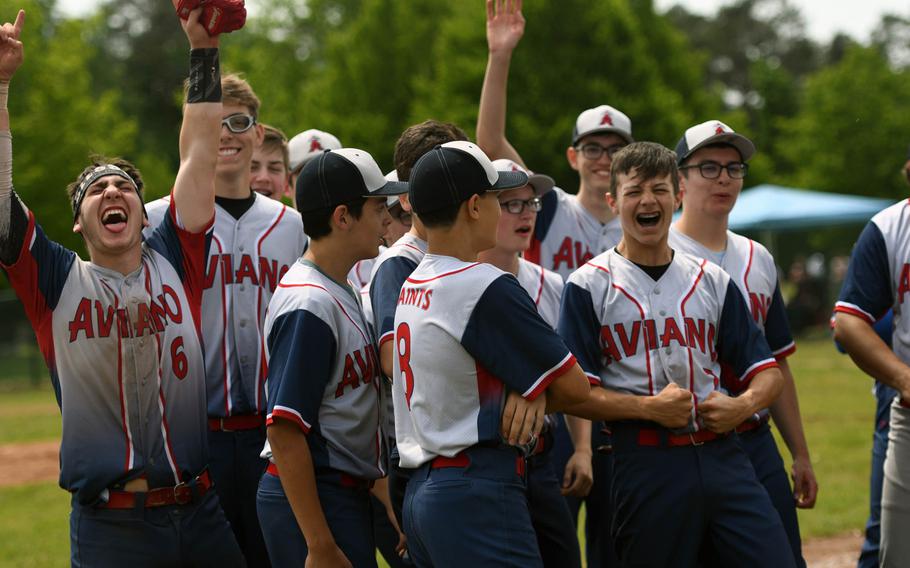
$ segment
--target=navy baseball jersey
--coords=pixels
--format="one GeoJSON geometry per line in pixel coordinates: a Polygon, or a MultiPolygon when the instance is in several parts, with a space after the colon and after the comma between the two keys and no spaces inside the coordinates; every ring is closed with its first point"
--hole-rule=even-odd
{"type": "Polygon", "coordinates": [[[882,211],[873,217],[861,234],[853,250],[846,277],[834,311],[858,316],[872,325],[886,313],[889,308],[893,308],[893,322],[892,349],[902,362],[910,363],[910,318],[903,314],[903,304],[910,290],[910,200],[904,200],[882,211]]]}
{"type": "Polygon", "coordinates": [[[127,276],[82,260],[75,253],[48,239],[30,212],[23,248],[14,264],[3,267],[29,318],[48,367],[62,413],[63,427],[60,486],[74,494],[83,505],[106,496],[107,487],[144,475],[151,487],[172,486],[191,479],[205,468],[208,455],[204,367],[199,325],[207,241],[206,232],[189,233],[178,226],[175,207],[170,205],[163,220],[143,243],[140,268],[127,276]]]}
{"type": "Polygon", "coordinates": [[[395,313],[401,288],[408,276],[414,271],[427,252],[427,242],[407,232],[376,259],[367,290],[370,299],[374,328],[380,346],[393,338],[395,313]]]}
{"type": "Polygon", "coordinates": [[[693,393],[695,404],[689,431],[699,430],[698,403],[720,387],[721,362],[729,365],[738,384],[745,387],[759,371],[778,366],[760,331],[752,320],[741,295],[728,275],[717,265],[678,251],[665,273],[656,282],[638,266],[616,252],[615,248],[595,258],[570,276],[564,291],[559,330],[590,380],[608,388],[637,395],[655,395],[671,382],[693,393]]]}
{"type": "Polygon", "coordinates": [[[529,261],[520,258],[517,278],[520,284],[529,295],[536,307],[538,312],[547,324],[555,329],[558,323],[559,311],[564,284],[562,277],[555,273],[529,261]]]}
{"type": "MultiPolygon", "coordinates": [[[[300,215],[280,202],[255,194],[253,205],[238,220],[217,204],[212,242],[206,264],[202,310],[202,326],[205,343],[208,417],[222,417],[265,413],[265,381],[267,373],[262,326],[269,301],[283,275],[304,251],[307,242],[300,215]]],[[[170,201],[166,198],[149,203],[147,207],[151,227],[158,226],[170,201]]]]}
{"type": "Polygon", "coordinates": [[[559,274],[564,280],[575,270],[595,256],[618,244],[622,236],[622,230],[617,217],[604,225],[583,207],[575,195],[569,194],[557,187],[541,197],[542,209],[538,214],[531,246],[523,255],[527,259],[559,274]]]}
{"type": "MultiPolygon", "coordinates": [[[[269,306],[265,326],[267,360],[269,364],[267,425],[277,418],[286,419],[297,425],[307,436],[315,467],[329,467],[360,478],[375,479],[384,476],[381,458],[379,395],[379,363],[374,341],[360,307],[360,299],[349,286],[338,283],[323,273],[310,261],[299,259],[282,280],[269,306]]],[[[272,458],[267,444],[263,456],[272,458]]]]}
{"type": "Polygon", "coordinates": [[[558,336],[538,314],[532,301],[513,276],[485,263],[466,263],[451,257],[427,254],[400,291],[395,320],[395,347],[393,395],[395,407],[397,444],[402,467],[415,468],[437,456],[451,457],[470,446],[500,442],[499,426],[507,387],[532,400],[575,364],[575,359],[558,336]]]}

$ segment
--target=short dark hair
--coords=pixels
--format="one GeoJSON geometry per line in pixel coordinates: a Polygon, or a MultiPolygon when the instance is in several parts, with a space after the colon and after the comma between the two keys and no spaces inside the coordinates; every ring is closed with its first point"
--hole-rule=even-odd
{"type": "Polygon", "coordinates": [[[75,181],[67,185],[66,190],[70,203],[72,202],[80,183],[97,167],[109,164],[117,166],[133,179],[136,185],[139,196],[143,197],[144,182],[143,182],[140,171],[131,162],[119,157],[109,157],[98,154],[93,154],[89,156],[90,164],[84,168],[75,181]]]}
{"type": "Polygon", "coordinates": [[[460,140],[467,142],[468,138],[463,130],[454,124],[431,119],[411,126],[404,130],[396,143],[394,154],[394,164],[400,181],[408,181],[413,167],[417,160],[436,146],[448,142],[460,140]]]}
{"type": "Polygon", "coordinates": [[[453,225],[464,201],[457,204],[449,205],[444,207],[420,214],[415,214],[425,227],[432,229],[449,227],[453,225]]]}
{"type": "Polygon", "coordinates": [[[636,170],[637,177],[644,180],[670,175],[675,196],[679,190],[679,176],[676,153],[661,145],[653,142],[635,142],[626,146],[615,154],[612,160],[610,190],[611,194],[615,199],[618,185],[618,177],[629,173],[632,169],[636,170]]]}
{"type": "Polygon", "coordinates": [[[300,213],[307,236],[314,240],[318,240],[327,236],[332,232],[331,219],[334,212],[340,205],[346,205],[351,215],[357,220],[361,217],[366,200],[366,198],[359,198],[348,202],[320,209],[308,211],[304,211],[300,213]]]}

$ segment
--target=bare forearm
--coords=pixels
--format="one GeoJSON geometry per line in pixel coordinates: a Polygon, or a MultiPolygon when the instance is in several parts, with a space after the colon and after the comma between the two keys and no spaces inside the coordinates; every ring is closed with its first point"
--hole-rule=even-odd
{"type": "Polygon", "coordinates": [[[319,500],[316,484],[314,468],[306,437],[295,425],[280,420],[268,427],[268,436],[274,460],[278,468],[282,486],[309,548],[313,549],[334,544],[334,539],[329,528],[319,500]]]}
{"type": "Polygon", "coordinates": [[[775,424],[779,431],[793,458],[801,457],[809,459],[809,451],[803,428],[795,383],[791,372],[786,360],[779,361],[783,382],[782,390],[779,398],[770,406],[770,412],[775,424]]]}
{"type": "Polygon", "coordinates": [[[395,340],[387,341],[381,344],[380,349],[380,367],[383,374],[387,377],[392,377],[393,373],[394,349],[395,340]]]}
{"type": "Polygon", "coordinates": [[[512,52],[508,51],[501,51],[494,53],[490,53],[480,99],[477,127],[477,144],[493,159],[508,158],[524,166],[523,162],[517,152],[511,145],[505,135],[505,128],[507,108],[507,84],[512,52]]]}
{"type": "Polygon", "coordinates": [[[737,397],[740,402],[744,403],[743,412],[744,413],[743,420],[763,409],[771,407],[779,396],[783,387],[783,379],[778,368],[771,368],[760,372],[753,377],[749,385],[748,389],[737,397]]]}
{"type": "Polygon", "coordinates": [[[565,417],[568,430],[575,452],[584,452],[591,453],[592,422],[586,419],[570,415],[566,415],[565,417]]]}
{"type": "Polygon", "coordinates": [[[651,397],[633,395],[602,388],[591,388],[588,399],[584,402],[570,407],[564,410],[566,414],[590,420],[616,421],[621,420],[650,420],[651,416],[647,409],[649,404],[645,401],[651,397]]]}
{"type": "Polygon", "coordinates": [[[568,407],[582,402],[587,399],[589,391],[591,390],[589,382],[581,368],[577,363],[564,374],[556,378],[549,386],[546,391],[547,396],[546,413],[551,413],[561,411],[568,407]]]}
{"type": "Polygon", "coordinates": [[[849,314],[837,313],[835,319],[835,338],[844,348],[859,368],[877,380],[897,390],[904,395],[910,393],[910,367],[899,359],[868,323],[860,318],[849,314]]]}

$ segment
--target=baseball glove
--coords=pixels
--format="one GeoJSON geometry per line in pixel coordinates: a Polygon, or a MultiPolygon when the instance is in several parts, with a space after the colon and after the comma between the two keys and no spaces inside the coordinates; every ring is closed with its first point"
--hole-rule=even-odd
{"type": "Polygon", "coordinates": [[[201,22],[211,36],[227,33],[240,29],[244,26],[246,19],[246,12],[244,0],[179,0],[176,4],[177,15],[182,19],[186,19],[191,11],[202,5],[203,11],[201,18],[201,22]]]}

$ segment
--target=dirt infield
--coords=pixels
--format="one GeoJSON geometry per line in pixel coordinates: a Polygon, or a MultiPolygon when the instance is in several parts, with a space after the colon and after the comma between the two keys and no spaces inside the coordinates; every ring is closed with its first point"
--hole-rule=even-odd
{"type": "MultiPolygon", "coordinates": [[[[0,487],[40,482],[55,481],[59,474],[59,442],[46,442],[0,445],[0,487]]],[[[809,539],[803,543],[805,557],[810,568],[851,568],[856,565],[856,560],[862,540],[861,532],[857,531],[831,537],[809,539]]]]}

